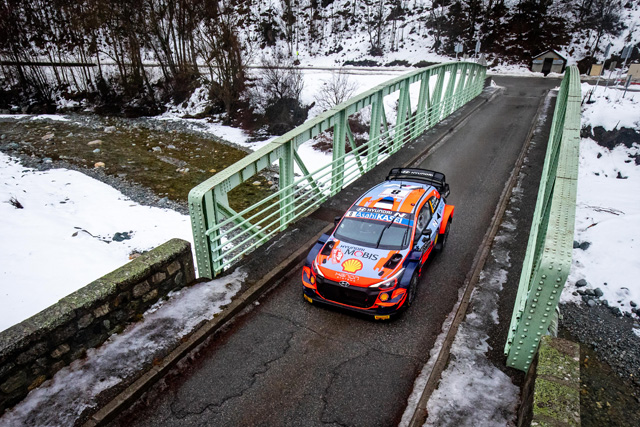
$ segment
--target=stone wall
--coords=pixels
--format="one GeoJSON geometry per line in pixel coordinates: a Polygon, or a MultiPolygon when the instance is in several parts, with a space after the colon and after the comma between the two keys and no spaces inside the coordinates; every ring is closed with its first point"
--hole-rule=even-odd
{"type": "Polygon", "coordinates": [[[99,346],[111,335],[122,331],[127,324],[140,318],[147,308],[171,291],[192,283],[195,279],[192,253],[189,242],[178,239],[173,239],[167,242],[62,299],[58,302],[30,318],[0,333],[0,414],[24,398],[28,392],[37,387],[63,367],[84,356],[87,349],[99,346]]]}
{"type": "Polygon", "coordinates": [[[532,366],[525,382],[519,419],[518,426],[580,426],[580,367],[579,363],[580,349],[578,344],[562,339],[543,335],[537,357],[537,365],[532,366]]]}

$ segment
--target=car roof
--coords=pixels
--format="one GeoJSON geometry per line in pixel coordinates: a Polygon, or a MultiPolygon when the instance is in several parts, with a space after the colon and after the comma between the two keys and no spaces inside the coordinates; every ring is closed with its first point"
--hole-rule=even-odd
{"type": "Polygon", "coordinates": [[[436,188],[426,184],[407,181],[386,181],[368,190],[353,206],[388,210],[394,212],[400,212],[410,214],[415,212],[423,196],[428,195],[436,188]]]}

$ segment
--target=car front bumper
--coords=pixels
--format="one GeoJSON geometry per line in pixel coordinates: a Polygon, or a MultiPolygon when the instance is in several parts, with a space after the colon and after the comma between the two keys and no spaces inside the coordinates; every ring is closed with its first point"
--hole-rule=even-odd
{"type": "MultiPolygon", "coordinates": [[[[403,308],[406,301],[406,292],[383,303],[376,298],[371,306],[367,307],[363,307],[352,305],[354,300],[345,299],[341,299],[339,295],[334,294],[326,297],[322,295],[321,291],[303,286],[303,293],[305,300],[311,303],[319,303],[375,317],[382,320],[387,319],[392,315],[398,313],[401,308],[403,308]]],[[[382,293],[378,290],[377,294],[382,293]]]]}

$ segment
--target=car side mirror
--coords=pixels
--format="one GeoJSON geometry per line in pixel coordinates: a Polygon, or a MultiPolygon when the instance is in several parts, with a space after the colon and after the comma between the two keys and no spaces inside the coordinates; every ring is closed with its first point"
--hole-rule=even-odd
{"type": "Polygon", "coordinates": [[[449,184],[445,184],[443,190],[443,192],[441,194],[442,197],[446,198],[448,197],[450,193],[450,189],[449,184]]]}
{"type": "Polygon", "coordinates": [[[335,216],[334,219],[334,226],[338,227],[337,226],[340,221],[342,217],[340,216],[335,216]]]}

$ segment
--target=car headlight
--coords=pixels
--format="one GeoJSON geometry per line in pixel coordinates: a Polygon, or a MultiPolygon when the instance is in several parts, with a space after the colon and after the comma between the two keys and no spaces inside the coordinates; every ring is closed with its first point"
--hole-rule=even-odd
{"type": "Polygon", "coordinates": [[[405,270],[406,269],[402,268],[397,273],[383,281],[377,283],[369,286],[371,288],[376,288],[385,289],[395,287],[402,276],[405,270]]]}
{"type": "Polygon", "coordinates": [[[321,272],[317,263],[317,259],[314,259],[313,263],[312,264],[312,269],[315,274],[320,276],[324,278],[324,276],[321,272]]]}

